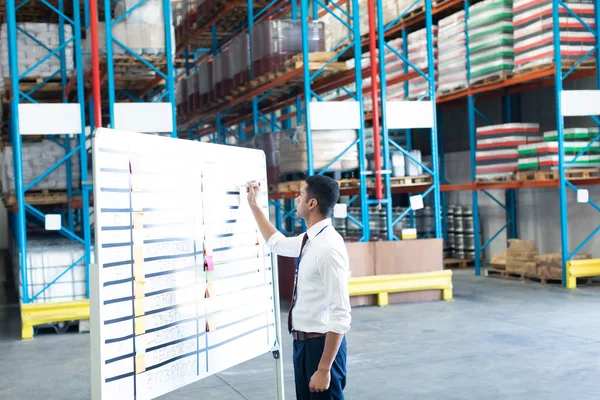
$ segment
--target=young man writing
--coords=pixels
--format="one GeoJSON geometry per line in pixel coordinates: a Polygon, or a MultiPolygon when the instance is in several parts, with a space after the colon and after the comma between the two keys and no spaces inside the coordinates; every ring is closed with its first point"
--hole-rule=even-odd
{"type": "Polygon", "coordinates": [[[254,182],[248,182],[248,202],[263,236],[275,254],[290,257],[297,257],[293,296],[288,319],[288,328],[294,339],[293,352],[296,394],[298,400],[333,399],[344,400],[343,390],[346,383],[346,344],[345,335],[350,329],[351,320],[348,287],[349,262],[345,242],[330,223],[333,209],[339,198],[339,187],[336,181],[324,176],[310,176],[296,200],[297,215],[305,221],[307,232],[292,238],[286,238],[271,224],[258,205],[259,188],[254,187],[254,182]]]}

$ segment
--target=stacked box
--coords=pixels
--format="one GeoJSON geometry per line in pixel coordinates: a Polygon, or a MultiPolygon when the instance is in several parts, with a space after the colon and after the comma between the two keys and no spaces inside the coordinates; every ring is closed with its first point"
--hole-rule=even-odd
{"type": "Polygon", "coordinates": [[[461,88],[466,88],[468,84],[467,79],[466,33],[465,16],[465,12],[461,11],[439,21],[438,44],[439,51],[438,58],[438,67],[439,75],[438,90],[442,93],[461,88]]]}
{"type": "MultiPolygon", "coordinates": [[[[553,41],[554,37],[552,11],[552,0],[516,0],[514,6],[515,71],[526,69],[541,65],[554,63],[554,48],[553,41]]],[[[571,13],[561,6],[559,12],[560,46],[561,59],[572,63],[579,60],[594,48],[596,40],[594,34],[587,30],[579,19],[587,24],[591,29],[595,30],[594,4],[587,0],[577,0],[564,2],[579,18],[575,18],[571,13]]],[[[594,62],[595,56],[593,53],[585,62],[594,62]]]]}
{"type": "MultiPolygon", "coordinates": [[[[357,139],[357,130],[321,130],[323,131],[312,131],[313,158],[313,162],[315,170],[320,170],[329,165],[332,161],[337,160],[330,166],[329,171],[339,171],[350,170],[358,168],[358,147],[354,146],[346,152],[343,156],[336,160],[336,158],[353,142],[357,139]]],[[[306,172],[307,162],[306,134],[303,127],[299,127],[290,135],[280,137],[280,173],[285,174],[299,172],[306,172]]]]}
{"type": "Polygon", "coordinates": [[[500,76],[513,71],[514,65],[513,27],[512,23],[513,13],[511,0],[486,0],[470,7],[468,23],[469,48],[470,80],[471,84],[482,81],[489,77],[500,76]]]}
{"type": "MultiPolygon", "coordinates": [[[[83,245],[70,243],[63,239],[46,239],[42,240],[28,240],[27,247],[27,271],[28,295],[30,299],[37,295],[33,303],[46,303],[82,300],[86,299],[86,282],[85,263],[82,258],[84,254],[83,245]],[[79,263],[75,264],[80,259],[79,263]]],[[[21,280],[19,252],[15,250],[13,257],[14,274],[19,288],[19,295],[22,302],[24,289],[21,280]]],[[[94,263],[94,250],[92,246],[91,253],[91,262],[94,263]]]]}
{"type": "Polygon", "coordinates": [[[222,98],[231,93],[233,89],[233,75],[230,67],[231,63],[230,62],[231,58],[229,49],[224,49],[223,51],[214,56],[212,72],[213,76],[212,84],[215,98],[222,98]]]}
{"type": "MultiPolygon", "coordinates": [[[[273,73],[283,70],[287,60],[297,55],[302,53],[302,44],[301,21],[295,20],[281,19],[283,20],[264,20],[258,24],[252,32],[252,59],[254,75],[256,77],[269,73],[273,73]]],[[[324,29],[322,22],[310,22],[308,28],[308,38],[309,52],[321,52],[325,50],[324,29]]]]}
{"type": "Polygon", "coordinates": [[[512,124],[505,124],[482,127],[478,128],[476,132],[477,143],[476,160],[476,174],[477,178],[482,179],[505,177],[511,176],[518,171],[519,159],[518,146],[542,142],[542,138],[539,131],[539,124],[532,124],[514,123],[512,124]]]}
{"type": "Polygon", "coordinates": [[[529,275],[537,275],[537,271],[536,267],[535,258],[538,254],[535,241],[531,240],[509,239],[509,246],[506,252],[507,256],[506,271],[510,273],[519,273],[529,275]]]}
{"type": "MultiPolygon", "coordinates": [[[[62,159],[65,155],[65,149],[60,145],[50,140],[44,140],[39,142],[23,142],[22,147],[23,181],[25,186],[29,185],[32,181],[36,179],[62,159]]],[[[3,164],[1,170],[0,181],[3,193],[14,192],[15,188],[15,181],[13,157],[13,150],[12,146],[7,146],[2,149],[2,155],[1,159],[3,164]]],[[[33,191],[46,189],[59,190],[66,190],[67,184],[66,162],[64,162],[34,186],[32,188],[33,191]]],[[[79,152],[75,152],[71,159],[72,188],[79,189],[81,176],[81,167],[79,161],[79,152]]],[[[70,143],[73,150],[77,145],[77,140],[73,139],[70,143]]]]}
{"type": "Polygon", "coordinates": [[[350,31],[344,23],[350,26],[354,25],[352,19],[348,18],[344,12],[351,16],[352,16],[352,2],[346,2],[338,7],[342,9],[342,11],[334,7],[333,12],[326,12],[319,20],[324,23],[325,51],[336,51],[340,50],[351,41],[353,37],[350,31]]]}
{"type": "MultiPolygon", "coordinates": [[[[598,128],[569,128],[564,130],[564,162],[573,164],[565,164],[565,168],[595,168],[600,166],[600,142],[597,141],[590,146],[590,143],[597,137],[598,128]],[[578,153],[588,148],[581,156],[577,157],[578,153]]],[[[538,149],[537,154],[539,161],[539,168],[542,170],[557,169],[559,164],[559,152],[557,131],[549,131],[544,133],[544,142],[538,149]]]]}
{"type": "MultiPolygon", "coordinates": [[[[48,55],[48,51],[41,45],[43,45],[53,50],[60,46],[59,33],[59,25],[52,23],[39,23],[28,22],[16,24],[18,28],[17,33],[18,73],[20,76],[48,55]]],[[[26,76],[29,78],[46,77],[52,76],[57,70],[59,73],[55,76],[60,77],[60,52],[56,56],[49,57],[45,62],[38,66],[26,76]]],[[[8,50],[8,41],[7,28],[6,24],[2,24],[0,31],[0,72],[2,77],[10,77],[8,50]]],[[[69,75],[74,71],[74,41],[71,41],[64,49],[67,74],[69,75]]],[[[64,28],[64,40],[67,41],[72,38],[73,30],[71,25],[65,23],[64,28]]]]}
{"type": "Polygon", "coordinates": [[[239,87],[244,85],[250,81],[250,43],[248,33],[243,33],[236,36],[232,41],[230,49],[231,65],[231,72],[233,79],[233,87],[239,87]]]}
{"type": "MultiPolygon", "coordinates": [[[[547,254],[541,254],[534,257],[538,276],[544,278],[551,279],[562,280],[562,257],[560,253],[549,253],[547,254]]],[[[592,255],[588,253],[580,253],[572,256],[571,260],[591,259],[592,255]]]]}
{"type": "Polygon", "coordinates": [[[198,69],[199,95],[199,108],[204,109],[208,107],[214,100],[213,79],[213,62],[205,62],[199,65],[198,69]]]}
{"type": "MultiPolygon", "coordinates": [[[[409,61],[427,75],[428,73],[428,58],[426,28],[414,32],[408,35],[408,55],[409,61]]],[[[418,77],[409,80],[408,98],[412,99],[416,99],[423,96],[428,97],[429,89],[429,81],[419,74],[418,77]]],[[[433,50],[434,72],[436,77],[435,81],[437,85],[437,64],[438,50],[437,46],[438,26],[432,26],[433,50]]],[[[409,73],[413,72],[413,68],[409,68],[409,73]]]]}

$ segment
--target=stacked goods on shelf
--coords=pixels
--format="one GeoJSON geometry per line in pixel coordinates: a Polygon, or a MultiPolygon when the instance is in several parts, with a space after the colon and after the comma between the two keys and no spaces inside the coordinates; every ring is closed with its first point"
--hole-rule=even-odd
{"type": "Polygon", "coordinates": [[[535,258],[538,254],[535,241],[531,240],[509,239],[508,242],[509,244],[506,252],[507,256],[506,263],[506,271],[509,273],[528,275],[532,276],[537,274],[535,258]]]}
{"type": "Polygon", "coordinates": [[[539,124],[532,124],[514,123],[510,124],[493,125],[477,128],[476,135],[477,140],[476,163],[476,177],[479,179],[491,179],[512,177],[518,170],[519,160],[518,146],[523,145],[542,142],[542,138],[539,132],[539,124]]]}
{"type": "Polygon", "coordinates": [[[513,16],[512,5],[512,0],[486,0],[469,7],[468,29],[470,74],[470,84],[479,83],[489,78],[498,78],[502,79],[512,72],[514,67],[513,29],[512,20],[513,16]]]}
{"type": "Polygon", "coordinates": [[[271,184],[278,183],[280,179],[280,142],[282,137],[290,134],[286,131],[283,132],[279,131],[277,132],[273,132],[257,135],[247,142],[240,144],[245,147],[251,147],[265,151],[267,171],[267,180],[269,185],[271,184]]]}
{"type": "MultiPolygon", "coordinates": [[[[426,29],[423,28],[408,35],[408,49],[409,61],[418,68],[426,75],[428,75],[428,58],[426,29]]],[[[419,74],[418,77],[409,80],[408,99],[417,99],[423,97],[428,97],[429,89],[429,81],[419,74]]],[[[438,27],[432,25],[434,71],[436,84],[437,84],[437,69],[438,49],[437,45],[438,27]]],[[[409,68],[409,73],[413,72],[413,68],[409,68]]]]}
{"type": "MultiPolygon", "coordinates": [[[[371,205],[369,208],[369,224],[371,240],[387,240],[386,210],[375,205],[371,205]]],[[[347,233],[344,236],[347,241],[357,241],[363,236],[362,228],[351,219],[344,219],[345,224],[342,229],[347,233]]],[[[360,207],[348,207],[348,215],[352,217],[357,221],[361,221],[361,211],[360,207]]],[[[405,219],[401,219],[393,228],[394,234],[398,237],[400,237],[404,225],[409,220],[405,219]]],[[[406,207],[394,207],[392,211],[395,218],[406,211],[406,207]]]]}
{"type": "MultiPolygon", "coordinates": [[[[264,20],[257,24],[255,28],[252,32],[252,61],[254,76],[256,77],[270,73],[278,72],[284,69],[286,61],[295,56],[302,53],[302,41],[301,22],[298,20],[280,19],[282,20],[264,20]]],[[[308,38],[309,52],[321,52],[325,50],[324,29],[322,22],[310,22],[308,28],[308,38]]]]}
{"type": "MultiPolygon", "coordinates": [[[[59,47],[61,44],[59,36],[59,25],[52,23],[39,23],[27,22],[17,24],[17,49],[19,57],[18,64],[18,74],[22,75],[47,56],[49,52],[42,46],[44,46],[53,50],[59,47]]],[[[59,51],[55,56],[50,57],[43,63],[27,74],[27,78],[40,77],[49,77],[58,71],[57,77],[60,77],[61,61],[61,55],[59,51]]],[[[0,76],[5,77],[10,77],[9,67],[7,25],[2,23],[0,31],[0,76]]],[[[71,41],[64,49],[67,76],[74,71],[74,41],[71,41]]],[[[71,24],[64,24],[64,40],[65,42],[72,38],[73,32],[71,24]]]]}
{"type": "Polygon", "coordinates": [[[467,79],[466,35],[465,16],[465,11],[461,11],[439,21],[438,46],[439,50],[438,59],[438,69],[439,73],[438,90],[441,93],[445,93],[462,88],[466,88],[468,84],[467,79]]]}
{"type": "Polygon", "coordinates": [[[250,45],[249,36],[247,33],[243,33],[236,36],[231,42],[230,51],[231,74],[233,79],[233,87],[239,87],[244,85],[250,81],[250,45]]]}
{"type": "Polygon", "coordinates": [[[191,71],[188,77],[186,78],[185,83],[187,86],[186,93],[187,91],[187,112],[193,112],[198,109],[199,105],[199,92],[198,73],[197,69],[191,71]]]}
{"type": "Polygon", "coordinates": [[[201,63],[198,67],[199,97],[199,109],[204,109],[208,107],[214,100],[213,68],[214,66],[213,62],[208,61],[201,63]]]}
{"type": "MultiPolygon", "coordinates": [[[[357,139],[357,130],[316,130],[312,132],[313,160],[314,169],[318,171],[326,167],[333,161],[353,142],[357,139]]],[[[280,174],[286,174],[300,172],[306,172],[308,160],[307,155],[306,138],[304,127],[299,127],[290,135],[282,135],[280,138],[280,150],[279,154],[280,160],[280,174]]],[[[353,146],[330,166],[329,171],[341,171],[350,170],[358,168],[358,150],[357,146],[353,146]]]]}
{"type": "MultiPolygon", "coordinates": [[[[594,140],[598,133],[598,128],[569,128],[564,130],[564,161],[571,164],[564,166],[567,168],[594,168],[600,166],[600,142],[597,141],[590,145],[594,140]],[[576,156],[584,150],[587,150],[578,157],[576,156]]],[[[558,168],[559,160],[558,139],[558,135],[557,131],[544,132],[544,142],[538,145],[534,156],[531,149],[522,149],[523,152],[528,151],[529,155],[527,161],[524,161],[524,165],[530,166],[529,170],[534,169],[546,170],[558,168]],[[537,169],[535,164],[537,161],[537,169]]]]}
{"type": "MultiPolygon", "coordinates": [[[[27,186],[53,166],[65,156],[65,151],[63,147],[56,143],[50,140],[45,140],[38,142],[23,142],[22,147],[23,179],[24,186],[27,186]]],[[[13,158],[13,150],[12,146],[7,146],[2,149],[2,164],[0,179],[3,194],[6,195],[15,190],[15,182],[13,158]]],[[[66,190],[67,184],[66,163],[63,163],[33,187],[32,190],[66,190]]],[[[80,174],[79,155],[77,151],[71,158],[71,172],[73,188],[79,188],[80,174]]],[[[75,148],[77,141],[73,139],[72,141],[71,148],[75,148]]]]}
{"type": "Polygon", "coordinates": [[[325,12],[319,19],[324,25],[324,29],[325,47],[326,51],[337,51],[342,49],[349,44],[353,37],[352,34],[346,25],[350,26],[354,25],[352,19],[347,17],[352,15],[351,7],[353,3],[349,2],[345,2],[345,3],[336,7],[332,7],[333,11],[331,12],[325,12]]]}
{"type": "MultiPolygon", "coordinates": [[[[404,75],[404,62],[396,54],[386,47],[384,53],[385,55],[384,62],[386,74],[386,97],[386,101],[403,100],[406,96],[404,88],[406,86],[404,81],[395,83],[392,81],[404,75]]],[[[402,38],[398,38],[387,43],[400,54],[403,54],[402,43],[402,38]]],[[[373,108],[371,94],[363,95],[364,101],[364,111],[371,112],[373,108]]],[[[362,65],[363,70],[371,67],[370,56],[370,52],[363,54],[362,65]]],[[[370,76],[363,79],[363,91],[371,86],[371,79],[370,76]]],[[[354,67],[354,60],[350,61],[349,69],[354,67]]],[[[379,72],[377,76],[379,81],[379,72]]],[[[379,56],[378,52],[377,57],[379,56]]]]}
{"type": "MultiPolygon", "coordinates": [[[[69,301],[82,300],[86,299],[86,278],[83,246],[79,244],[74,244],[62,239],[45,239],[43,240],[28,240],[27,247],[27,284],[29,300],[38,295],[32,302],[39,303],[65,302],[69,301]]],[[[20,263],[17,250],[13,255],[13,262],[15,279],[19,288],[20,299],[23,300],[23,285],[21,281],[20,263]]],[[[94,249],[90,252],[93,264],[94,249]]]]}
{"type": "MultiPolygon", "coordinates": [[[[534,67],[554,64],[554,58],[552,4],[552,0],[516,0],[513,5],[514,11],[515,71],[529,70],[534,67]]],[[[581,21],[585,22],[591,29],[595,31],[594,5],[586,0],[565,1],[565,3],[579,18],[574,17],[571,13],[561,6],[559,10],[560,48],[561,58],[566,65],[572,65],[592,50],[596,42],[595,36],[583,25],[581,21]]],[[[593,63],[596,55],[592,54],[584,63],[593,63]]]]}
{"type": "Polygon", "coordinates": [[[233,89],[233,77],[231,69],[231,60],[229,48],[227,48],[215,55],[213,59],[213,66],[212,70],[213,76],[213,90],[215,99],[221,99],[230,94],[233,89]]]}

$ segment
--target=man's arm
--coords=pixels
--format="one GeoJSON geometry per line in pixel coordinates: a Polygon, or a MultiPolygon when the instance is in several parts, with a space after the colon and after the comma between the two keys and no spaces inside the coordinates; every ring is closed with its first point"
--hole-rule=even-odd
{"type": "Polygon", "coordinates": [[[261,209],[257,201],[260,190],[260,187],[254,187],[255,181],[251,182],[248,182],[247,193],[248,191],[248,202],[251,210],[254,216],[260,231],[264,239],[268,241],[274,234],[278,232],[276,228],[270,222],[261,209]]]}
{"type": "Polygon", "coordinates": [[[271,248],[272,252],[279,255],[289,257],[298,257],[300,252],[303,235],[291,238],[287,238],[273,226],[263,212],[257,200],[260,193],[260,189],[257,185],[255,188],[256,181],[253,181],[248,183],[247,191],[248,193],[248,203],[256,221],[262,236],[267,241],[267,245],[271,248]]]}
{"type": "Polygon", "coordinates": [[[330,382],[330,371],[341,344],[344,336],[350,329],[351,316],[350,315],[351,310],[348,291],[348,264],[347,255],[343,254],[341,249],[332,248],[328,253],[323,255],[318,267],[328,296],[329,306],[329,324],[326,336],[324,350],[319,363],[317,372],[312,376],[309,386],[310,390],[318,392],[328,390],[330,382]]]}

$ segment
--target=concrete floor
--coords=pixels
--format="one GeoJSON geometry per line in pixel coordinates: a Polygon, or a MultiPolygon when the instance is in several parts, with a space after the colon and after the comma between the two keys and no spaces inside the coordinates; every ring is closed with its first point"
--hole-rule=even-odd
{"type": "MultiPolygon", "coordinates": [[[[370,307],[353,309],[353,330],[348,336],[348,385],[345,393],[348,399],[528,399],[599,399],[600,388],[600,287],[596,286],[568,292],[558,287],[474,277],[471,270],[455,273],[455,301],[396,305],[385,308],[370,307]]],[[[2,308],[0,314],[0,399],[47,399],[90,399],[89,368],[89,338],[87,334],[39,335],[32,341],[18,341],[18,321],[7,316],[16,314],[16,308],[2,308]]],[[[167,395],[163,400],[206,399],[272,399],[274,394],[273,360],[269,354],[260,358],[167,395]]],[[[291,340],[285,335],[284,350],[287,399],[294,399],[293,374],[290,355],[291,340]]]]}

